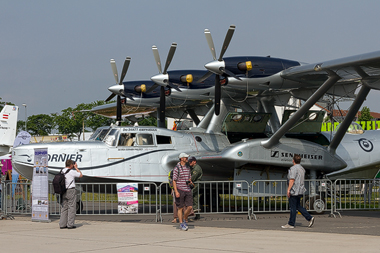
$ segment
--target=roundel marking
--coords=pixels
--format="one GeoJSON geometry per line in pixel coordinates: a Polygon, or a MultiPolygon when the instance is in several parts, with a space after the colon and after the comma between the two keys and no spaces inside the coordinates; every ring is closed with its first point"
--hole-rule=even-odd
{"type": "Polygon", "coordinates": [[[359,145],[363,150],[367,152],[371,152],[373,149],[373,145],[371,141],[364,138],[362,138],[358,140],[359,145]]]}
{"type": "Polygon", "coordinates": [[[237,154],[240,158],[243,154],[240,150],[237,154]]]}

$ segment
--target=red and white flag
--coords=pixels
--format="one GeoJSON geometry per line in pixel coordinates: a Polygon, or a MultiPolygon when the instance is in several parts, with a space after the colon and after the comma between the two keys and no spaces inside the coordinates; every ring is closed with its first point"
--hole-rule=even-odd
{"type": "Polygon", "coordinates": [[[10,114],[3,114],[2,117],[2,119],[8,119],[9,115],[10,114]]]}

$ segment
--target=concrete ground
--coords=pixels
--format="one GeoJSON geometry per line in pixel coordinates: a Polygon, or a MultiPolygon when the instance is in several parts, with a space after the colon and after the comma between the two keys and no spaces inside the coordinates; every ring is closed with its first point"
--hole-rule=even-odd
{"type": "Polygon", "coordinates": [[[274,252],[380,252],[380,211],[347,211],[342,213],[342,218],[331,218],[328,214],[316,215],[315,225],[311,228],[307,227],[308,223],[302,216],[298,215],[295,229],[282,229],[281,226],[287,223],[289,213],[257,214],[257,220],[248,220],[245,215],[218,214],[214,215],[202,215],[201,220],[189,222],[189,230],[185,232],[178,229],[178,224],[171,223],[171,216],[163,216],[163,223],[155,223],[155,217],[140,215],[77,216],[76,222],[77,228],[72,230],[64,229],[59,229],[58,221],[59,217],[53,216],[50,223],[32,222],[30,216],[15,216],[14,220],[0,220],[1,252],[120,252],[124,251],[143,252],[151,251],[160,252],[274,252]]]}

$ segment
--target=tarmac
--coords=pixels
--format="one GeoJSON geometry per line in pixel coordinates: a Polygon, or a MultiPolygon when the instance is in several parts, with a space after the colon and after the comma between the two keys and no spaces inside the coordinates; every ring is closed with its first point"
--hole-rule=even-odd
{"type": "Polygon", "coordinates": [[[123,252],[127,251],[138,252],[215,252],[344,252],[380,252],[380,211],[348,211],[341,213],[342,217],[331,217],[327,214],[315,215],[315,223],[312,228],[308,228],[308,223],[301,215],[297,216],[296,228],[292,229],[282,229],[280,225],[286,225],[290,213],[257,214],[257,220],[248,220],[246,215],[238,214],[202,214],[200,220],[189,222],[189,231],[180,231],[177,224],[171,223],[172,217],[167,215],[163,217],[163,223],[155,222],[155,216],[135,215],[77,215],[76,222],[77,229],[59,229],[59,216],[50,217],[51,223],[39,222],[32,222],[30,216],[16,214],[15,219],[0,220],[1,252],[123,252]]]}

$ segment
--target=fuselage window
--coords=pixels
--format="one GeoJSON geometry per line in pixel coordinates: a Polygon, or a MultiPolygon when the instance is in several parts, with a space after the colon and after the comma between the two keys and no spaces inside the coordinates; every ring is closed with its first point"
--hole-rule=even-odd
{"type": "Polygon", "coordinates": [[[165,136],[157,135],[156,138],[158,146],[160,144],[172,144],[171,137],[169,136],[165,136]]]}
{"type": "Polygon", "coordinates": [[[135,139],[136,134],[134,133],[121,133],[119,138],[118,145],[119,146],[134,146],[135,141],[136,137],[135,139]]]}
{"type": "Polygon", "coordinates": [[[153,144],[153,139],[152,134],[138,134],[137,137],[137,141],[138,145],[153,145],[154,143],[153,144]]]}

